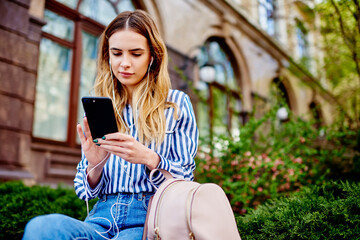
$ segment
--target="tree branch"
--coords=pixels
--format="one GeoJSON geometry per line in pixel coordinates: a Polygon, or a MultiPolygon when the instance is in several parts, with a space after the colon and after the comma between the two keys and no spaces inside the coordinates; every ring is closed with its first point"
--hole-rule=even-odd
{"type": "MultiPolygon", "coordinates": [[[[335,9],[336,13],[337,13],[340,26],[340,28],[344,41],[346,45],[349,49],[351,53],[352,58],[355,64],[356,71],[358,76],[359,82],[360,84],[360,67],[358,59],[358,54],[356,49],[357,45],[357,39],[355,35],[354,40],[346,35],[344,23],[342,17],[342,16],[338,7],[334,1],[335,0],[330,0],[331,3],[335,9]]],[[[360,9],[360,8],[357,0],[354,0],[354,2],[358,10],[359,9],[360,9]]],[[[354,33],[355,34],[356,36],[356,33],[354,33]]],[[[360,14],[360,10],[359,11],[360,14]]]]}

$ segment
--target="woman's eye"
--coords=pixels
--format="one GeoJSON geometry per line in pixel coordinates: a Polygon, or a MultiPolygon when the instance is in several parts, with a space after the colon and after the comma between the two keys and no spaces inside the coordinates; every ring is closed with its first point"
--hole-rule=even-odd
{"type": "Polygon", "coordinates": [[[133,57],[134,56],[138,57],[142,55],[138,53],[133,53],[133,57]]]}
{"type": "Polygon", "coordinates": [[[114,56],[120,56],[122,54],[120,53],[113,53],[114,56]]]}

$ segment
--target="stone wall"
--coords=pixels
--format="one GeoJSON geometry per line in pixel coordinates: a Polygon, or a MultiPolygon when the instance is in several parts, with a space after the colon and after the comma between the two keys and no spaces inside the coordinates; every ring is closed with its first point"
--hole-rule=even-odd
{"type": "Polygon", "coordinates": [[[44,23],[43,21],[30,16],[28,12],[30,1],[26,0],[17,1],[3,0],[0,3],[0,80],[1,84],[0,93],[0,140],[2,144],[0,144],[0,178],[31,178],[32,176],[25,167],[30,160],[30,152],[34,102],[38,55],[38,50],[41,33],[41,28],[44,23]]]}

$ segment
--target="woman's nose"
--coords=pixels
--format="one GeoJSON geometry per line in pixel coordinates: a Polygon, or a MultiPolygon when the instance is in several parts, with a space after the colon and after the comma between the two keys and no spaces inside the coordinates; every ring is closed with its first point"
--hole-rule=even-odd
{"type": "Polygon", "coordinates": [[[120,66],[123,68],[127,68],[130,67],[131,63],[130,65],[130,60],[129,56],[128,56],[125,54],[124,54],[122,59],[121,60],[120,66]]]}

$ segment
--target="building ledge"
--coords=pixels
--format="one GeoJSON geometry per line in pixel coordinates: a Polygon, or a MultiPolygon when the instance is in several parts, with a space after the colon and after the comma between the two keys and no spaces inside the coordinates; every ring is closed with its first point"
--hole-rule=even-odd
{"type": "Polygon", "coordinates": [[[3,180],[16,180],[29,179],[33,179],[34,177],[31,173],[25,170],[16,170],[0,169],[0,179],[3,180]]]}

